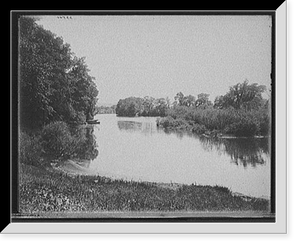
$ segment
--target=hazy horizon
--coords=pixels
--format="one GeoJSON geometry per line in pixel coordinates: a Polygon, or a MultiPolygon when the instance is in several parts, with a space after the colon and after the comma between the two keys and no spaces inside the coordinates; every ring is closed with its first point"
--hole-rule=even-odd
{"type": "Polygon", "coordinates": [[[99,91],[98,102],[102,104],[116,104],[119,99],[133,96],[138,97],[151,96],[155,98],[169,97],[172,102],[176,93],[181,91],[184,95],[204,93],[209,93],[212,102],[216,96],[225,94],[230,87],[247,79],[251,83],[257,83],[270,89],[271,57],[271,16],[242,15],[224,16],[220,15],[212,16],[198,15],[188,16],[133,16],[71,16],[72,18],[59,18],[55,16],[39,16],[37,23],[63,38],[64,42],[69,43],[76,56],[85,57],[91,76],[96,77],[95,82],[99,91]]]}

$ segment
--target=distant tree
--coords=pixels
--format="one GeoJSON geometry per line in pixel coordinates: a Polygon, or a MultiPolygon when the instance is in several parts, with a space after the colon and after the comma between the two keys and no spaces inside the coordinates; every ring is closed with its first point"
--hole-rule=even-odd
{"type": "Polygon", "coordinates": [[[143,100],[142,106],[143,108],[141,115],[146,116],[150,116],[152,113],[155,106],[154,104],[155,100],[153,97],[145,96],[143,100]]]}
{"type": "Polygon", "coordinates": [[[224,100],[224,96],[217,96],[214,101],[214,108],[222,109],[226,107],[228,106],[226,105],[224,100]]]}
{"type": "Polygon", "coordinates": [[[155,99],[152,97],[147,96],[143,98],[133,97],[131,97],[123,99],[120,99],[116,107],[116,114],[119,116],[127,116],[131,117],[136,116],[165,116],[167,111],[169,107],[170,102],[166,99],[164,98],[155,99]]]}
{"type": "Polygon", "coordinates": [[[258,85],[257,83],[249,84],[247,79],[243,83],[239,83],[231,87],[230,86],[229,92],[227,92],[224,96],[220,96],[215,99],[214,106],[218,108],[225,108],[232,107],[236,109],[243,109],[247,110],[258,109],[263,103],[262,93],[266,90],[266,87],[262,85],[258,85]]]}
{"type": "Polygon", "coordinates": [[[198,93],[197,100],[195,102],[195,106],[198,107],[204,107],[204,108],[208,106],[212,105],[212,103],[209,99],[209,94],[204,93],[200,93],[199,95],[198,93]]]}
{"type": "Polygon", "coordinates": [[[156,100],[156,108],[155,106],[156,111],[156,115],[161,116],[165,116],[167,111],[169,107],[168,108],[168,103],[167,99],[163,98],[160,98],[156,100]]]}
{"type": "Polygon", "coordinates": [[[194,106],[195,104],[195,97],[191,95],[190,95],[183,97],[183,101],[181,105],[187,106],[188,107],[194,106]]]}
{"type": "Polygon", "coordinates": [[[116,114],[119,116],[126,116],[133,117],[139,115],[143,112],[143,100],[142,98],[132,97],[128,97],[130,98],[120,99],[116,107],[116,114]]]}
{"type": "Polygon", "coordinates": [[[174,98],[176,103],[174,104],[179,105],[181,105],[179,106],[183,105],[184,99],[184,94],[181,92],[179,92],[179,94],[178,92],[174,98]]]}

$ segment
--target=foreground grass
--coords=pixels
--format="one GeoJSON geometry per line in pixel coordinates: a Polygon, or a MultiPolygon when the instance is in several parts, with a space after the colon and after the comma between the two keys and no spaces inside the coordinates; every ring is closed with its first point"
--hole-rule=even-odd
{"type": "Polygon", "coordinates": [[[50,169],[41,168],[25,165],[20,165],[20,214],[32,214],[46,212],[90,212],[113,211],[178,211],[176,210],[186,211],[268,211],[269,207],[269,201],[264,199],[252,198],[246,198],[234,195],[226,188],[217,186],[209,186],[189,185],[175,186],[155,183],[114,180],[105,177],[82,175],[70,175],[50,169]]]}

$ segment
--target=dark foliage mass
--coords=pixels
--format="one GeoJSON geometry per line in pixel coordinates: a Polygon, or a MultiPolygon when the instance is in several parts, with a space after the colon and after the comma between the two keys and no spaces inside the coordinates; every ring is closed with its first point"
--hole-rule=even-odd
{"type": "Polygon", "coordinates": [[[95,137],[93,133],[94,129],[86,126],[71,126],[61,121],[55,121],[43,127],[42,130],[37,133],[29,134],[25,132],[21,132],[20,139],[20,162],[24,164],[36,166],[48,166],[52,160],[80,159],[87,160],[92,160],[96,158],[98,154],[95,137]]]}
{"type": "Polygon", "coordinates": [[[170,106],[170,102],[168,98],[163,98],[155,99],[147,96],[143,98],[133,97],[131,97],[123,99],[120,99],[117,105],[116,110],[116,114],[119,116],[126,116],[130,117],[141,116],[165,116],[167,111],[168,110],[170,106]]]}
{"type": "Polygon", "coordinates": [[[20,75],[19,79],[20,87],[20,119],[22,128],[38,128],[53,121],[78,122],[82,122],[93,116],[98,92],[93,78],[88,74],[89,70],[83,58],[78,58],[71,52],[70,45],[63,42],[63,39],[50,32],[37,24],[34,18],[24,17],[19,18],[19,63],[20,75]]]}
{"type": "Polygon", "coordinates": [[[229,91],[224,95],[216,97],[213,104],[209,99],[209,94],[203,93],[198,94],[197,98],[192,95],[185,95],[181,92],[177,93],[172,104],[168,98],[161,98],[157,99],[147,96],[143,98],[135,97],[120,99],[116,107],[116,115],[121,116],[133,117],[140,116],[155,116],[164,117],[158,120],[158,125],[166,129],[181,130],[185,129],[200,134],[214,134],[219,133],[233,135],[241,137],[249,137],[257,135],[269,135],[270,129],[270,107],[269,100],[263,99],[262,94],[267,88],[256,83],[250,84],[246,79],[243,83],[239,83],[229,88],[229,91]]]}
{"type": "Polygon", "coordinates": [[[77,156],[85,151],[85,154],[92,157],[96,155],[95,142],[92,134],[87,133],[88,129],[83,128],[79,131],[79,126],[75,132],[71,124],[75,124],[84,123],[87,119],[91,119],[95,113],[95,108],[98,91],[94,82],[94,78],[89,75],[89,70],[83,58],[78,58],[71,52],[70,45],[63,42],[62,38],[58,37],[51,32],[38,25],[35,19],[30,17],[21,17],[19,20],[19,68],[20,72],[19,76],[20,94],[20,162],[26,164],[38,166],[39,165],[44,165],[52,159],[65,159],[77,156]]]}
{"type": "Polygon", "coordinates": [[[222,96],[216,97],[213,105],[208,98],[209,95],[202,93],[198,95],[198,99],[190,95],[185,97],[182,92],[176,94],[174,104],[166,110],[166,117],[158,120],[158,125],[166,129],[180,130],[185,129],[200,134],[206,134],[213,137],[219,134],[224,134],[233,135],[239,137],[249,137],[257,135],[267,136],[270,132],[270,109],[269,100],[263,99],[262,94],[265,90],[265,86],[261,86],[255,83],[249,85],[247,80],[243,83],[239,83],[230,88],[229,92],[222,96]]]}

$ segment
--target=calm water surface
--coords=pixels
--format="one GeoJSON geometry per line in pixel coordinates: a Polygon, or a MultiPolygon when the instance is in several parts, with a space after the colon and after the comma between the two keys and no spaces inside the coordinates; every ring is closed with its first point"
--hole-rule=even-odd
{"type": "Polygon", "coordinates": [[[93,140],[91,142],[94,146],[94,155],[90,157],[89,169],[94,173],[99,175],[138,181],[167,182],[190,184],[194,183],[202,185],[218,185],[228,187],[234,192],[260,197],[270,197],[270,166],[269,143],[268,139],[230,139],[214,140],[188,133],[168,132],[156,127],[156,117],[139,117],[135,118],[117,117],[111,113],[94,116],[101,121],[101,125],[94,125],[91,129],[89,135],[93,140]]]}

